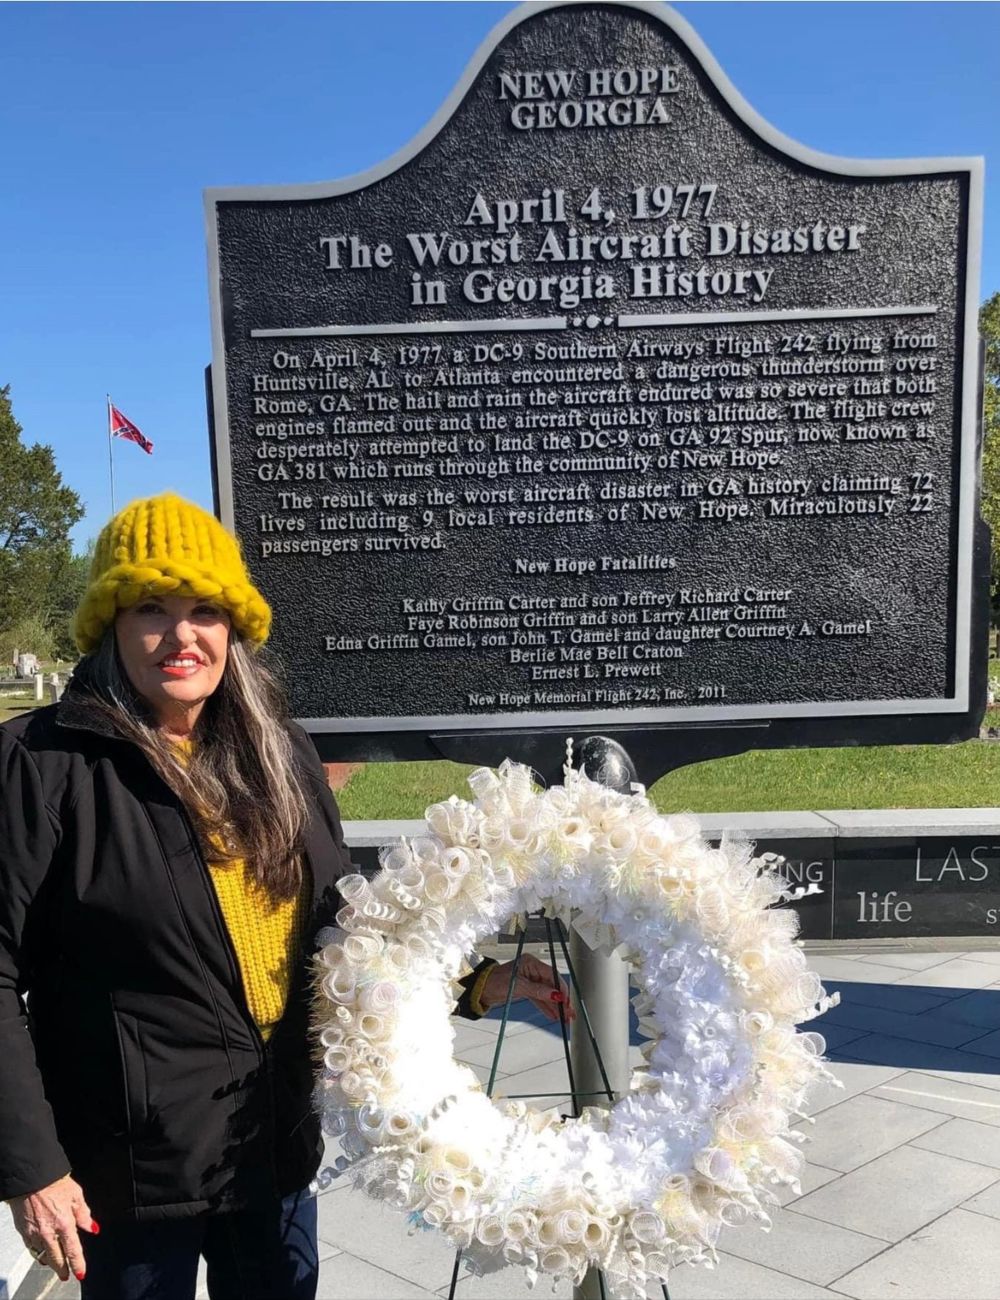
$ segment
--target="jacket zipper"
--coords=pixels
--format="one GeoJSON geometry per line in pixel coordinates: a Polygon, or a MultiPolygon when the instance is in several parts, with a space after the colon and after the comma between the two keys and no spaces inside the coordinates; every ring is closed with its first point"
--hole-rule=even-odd
{"type": "Polygon", "coordinates": [[[271,1055],[258,1025],[250,1011],[238,958],[205,857],[192,821],[185,807],[178,801],[201,872],[204,885],[209,895],[215,921],[227,955],[231,977],[237,990],[237,1004],[252,1034],[267,1081],[269,1114],[269,1149],[273,1188],[277,1197],[279,1188],[279,1181],[276,1150],[277,1112],[271,1055]]]}
{"type": "Polygon", "coordinates": [[[207,891],[218,931],[222,939],[230,970],[230,975],[237,993],[238,1006],[252,1033],[261,1054],[267,1049],[255,1019],[250,1011],[237,954],[223,914],[207,862],[204,856],[192,821],[185,807],[178,800],[178,805],[189,833],[189,838],[201,870],[202,879],[207,891]]]}
{"type": "MultiPolygon", "coordinates": [[[[266,1074],[270,1109],[270,1128],[273,1139],[276,1134],[277,1107],[275,1093],[272,1056],[249,1007],[238,957],[227,926],[207,862],[202,851],[193,823],[185,807],[178,801],[201,870],[203,881],[208,891],[217,927],[221,934],[228,959],[231,976],[239,992],[238,1005],[252,1033],[266,1074]]],[[[276,1192],[280,1182],[276,1157],[276,1142],[272,1140],[270,1147],[272,1175],[276,1192]]],[[[298,993],[301,982],[298,969],[290,982],[286,1006],[298,993]]],[[[309,914],[304,923],[306,929],[310,928],[315,908],[315,887],[310,891],[309,914]]],[[[279,1032],[276,1024],[274,1032],[279,1032]]]]}

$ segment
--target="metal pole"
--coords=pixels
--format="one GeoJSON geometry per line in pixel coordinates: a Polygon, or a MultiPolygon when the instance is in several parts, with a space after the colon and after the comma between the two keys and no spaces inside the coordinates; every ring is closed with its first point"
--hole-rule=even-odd
{"type": "MultiPolygon", "coordinates": [[[[587,1104],[608,1108],[628,1090],[631,1073],[629,1061],[629,994],[628,965],[616,954],[593,952],[575,930],[571,930],[569,941],[570,955],[576,974],[576,987],[573,993],[576,1014],[571,1041],[571,1056],[576,1088],[583,1093],[593,1093],[587,1104]],[[615,1099],[608,1098],[599,1063],[588,1034],[582,1029],[581,1000],[585,1005],[594,1037],[615,1099]]],[[[600,736],[583,741],[578,753],[578,761],[590,777],[613,789],[626,792],[636,776],[628,755],[618,743],[600,736]]],[[[579,1286],[574,1287],[574,1300],[604,1300],[606,1288],[599,1270],[589,1269],[579,1286]]]]}
{"type": "Polygon", "coordinates": [[[112,517],[116,513],[115,502],[115,490],[113,460],[113,444],[111,410],[110,394],[107,394],[108,438],[110,483],[111,493],[111,509],[112,517]]]}
{"type": "MultiPolygon", "coordinates": [[[[576,1087],[580,1092],[596,1094],[587,1098],[587,1104],[609,1108],[614,1103],[607,1097],[597,1059],[587,1034],[579,1029],[582,1023],[579,1002],[584,1001],[615,1101],[627,1091],[631,1072],[629,1064],[628,966],[617,954],[594,953],[575,930],[571,930],[569,941],[570,953],[577,978],[577,987],[573,995],[577,1018],[574,1023],[571,1041],[571,1056],[576,1087]]],[[[580,1286],[574,1287],[574,1300],[601,1300],[604,1291],[598,1269],[589,1269],[580,1286]]]]}

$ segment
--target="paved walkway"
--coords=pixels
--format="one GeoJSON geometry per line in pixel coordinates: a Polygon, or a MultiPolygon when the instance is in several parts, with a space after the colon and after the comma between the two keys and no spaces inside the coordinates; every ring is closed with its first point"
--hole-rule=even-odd
{"type": "MultiPolygon", "coordinates": [[[[768,1235],[753,1227],[728,1230],[722,1238],[719,1269],[682,1268],[670,1279],[670,1300],[797,1300],[818,1297],[864,1300],[1000,1300],[1000,951],[852,951],[839,945],[835,954],[812,952],[809,959],[829,989],[840,989],[843,1003],[813,1025],[826,1035],[832,1068],[846,1087],[818,1089],[809,1108],[815,1116],[801,1196],[789,1200],[768,1235]]],[[[431,1232],[408,1236],[404,1217],[336,1184],[320,1197],[321,1300],[432,1300],[447,1296],[454,1256],[431,1232]]],[[[506,1092],[559,1092],[566,1079],[560,1038],[531,1018],[517,1021],[503,1047],[501,1088],[506,1092]]],[[[518,1269],[507,1269],[486,1279],[463,1278],[456,1293],[460,1300],[516,1300],[530,1294],[518,1269]]],[[[481,1072],[488,1069],[496,1039],[497,1019],[457,1026],[456,1053],[481,1072]]],[[[542,1281],[534,1293],[541,1300],[569,1297],[569,1287],[553,1290],[542,1281]]],[[[29,1278],[17,1296],[36,1300],[40,1288],[29,1278]]],[[[51,1299],[76,1295],[75,1284],[49,1291],[51,1299]]]]}

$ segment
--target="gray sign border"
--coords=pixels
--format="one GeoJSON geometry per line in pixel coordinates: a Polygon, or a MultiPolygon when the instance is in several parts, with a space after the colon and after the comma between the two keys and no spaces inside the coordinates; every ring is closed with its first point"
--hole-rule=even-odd
{"type": "MultiPolygon", "coordinates": [[[[983,215],[984,160],[978,157],[877,160],[843,158],[814,151],[780,132],[755,111],[734,86],[691,25],[668,5],[654,0],[602,0],[606,3],[652,15],[686,44],[725,101],[762,140],[794,159],[815,168],[846,176],[878,177],[965,172],[969,179],[964,352],[962,366],[957,586],[955,616],[955,695],[933,699],[856,701],[762,705],[477,714],[300,719],[303,726],[314,733],[414,731],[503,730],[568,726],[572,728],[632,724],[744,721],[765,719],[965,713],[970,707],[970,682],[961,665],[971,664],[972,562],[977,480],[978,316],[983,215]]],[[[516,27],[546,10],[571,7],[573,0],[526,0],[497,24],[478,48],[450,95],[423,129],[395,155],[365,171],[336,181],[275,186],[214,187],[204,190],[211,314],[213,425],[219,507],[223,524],[235,528],[218,242],[217,204],[226,202],[279,201],[332,198],[359,190],[389,175],[418,154],[446,125],[499,43],[516,27]]]]}

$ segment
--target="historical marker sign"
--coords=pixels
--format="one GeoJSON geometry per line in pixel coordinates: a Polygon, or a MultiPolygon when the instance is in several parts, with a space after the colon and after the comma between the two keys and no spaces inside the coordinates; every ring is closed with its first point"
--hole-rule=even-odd
{"type": "Polygon", "coordinates": [[[970,718],[977,485],[977,298],[982,173],[977,159],[865,162],[821,156],[781,136],[745,104],[688,25],[663,5],[525,5],[495,30],[436,119],[405,151],[366,174],[326,185],[209,191],[215,453],[220,511],[241,536],[254,576],[275,607],[275,645],[294,665],[293,708],[319,734],[485,733],[710,724],[776,727],[821,741],[901,739],[919,718],[970,718]]]}

